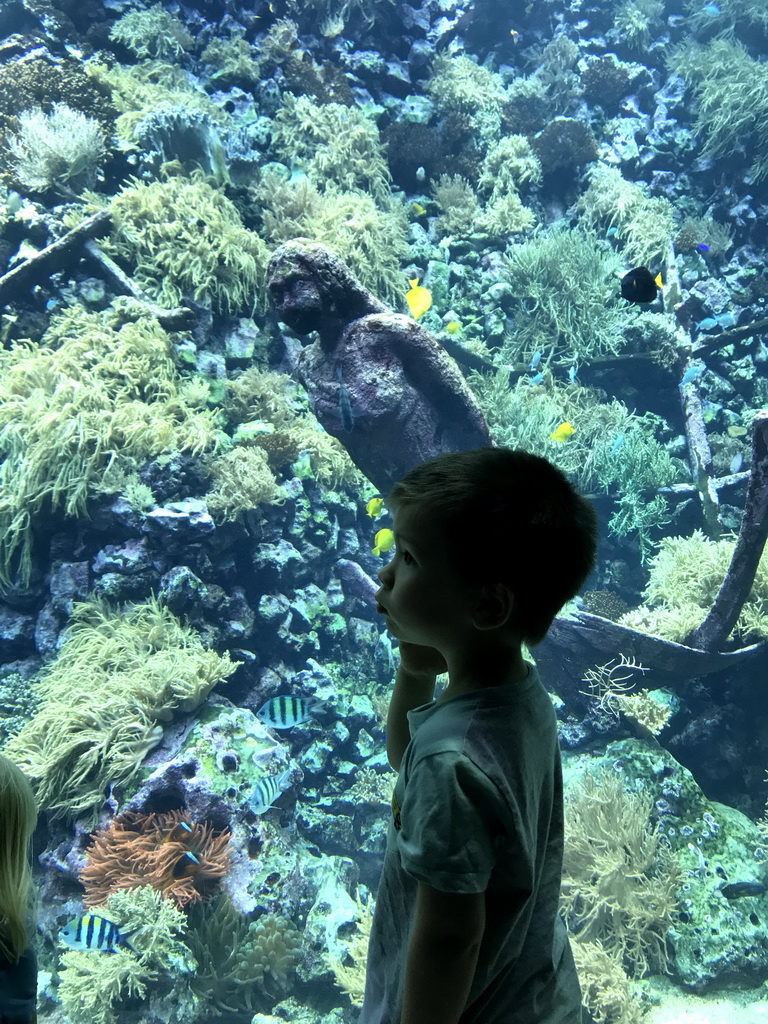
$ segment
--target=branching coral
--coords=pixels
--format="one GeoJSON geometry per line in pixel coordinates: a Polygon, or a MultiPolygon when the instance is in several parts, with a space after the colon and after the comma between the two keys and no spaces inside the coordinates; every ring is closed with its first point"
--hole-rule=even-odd
{"type": "MultiPolygon", "coordinates": [[[[622,623],[681,643],[700,625],[722,585],[736,544],[732,539],[710,540],[698,529],[689,536],[668,537],[661,541],[657,552],[650,561],[648,582],[643,593],[646,603],[621,618],[622,623]]],[[[768,638],[768,548],[760,559],[752,588],[730,637],[743,640],[768,638]]]]}
{"type": "Polygon", "coordinates": [[[501,80],[499,76],[462,54],[455,55],[439,54],[433,62],[431,75],[426,85],[427,91],[434,102],[440,115],[444,117],[458,114],[470,117],[477,141],[484,152],[499,137],[501,126],[501,106],[505,97],[501,80]]]}
{"type": "Polygon", "coordinates": [[[44,703],[33,719],[6,744],[5,751],[33,780],[39,805],[55,817],[74,817],[87,811],[94,821],[109,785],[121,786],[135,776],[145,755],[162,739],[161,721],[168,721],[176,711],[196,709],[216,684],[231,675],[237,667],[229,657],[204,648],[197,632],[151,598],[149,602],[116,609],[100,599],[76,604],[59,655],[45,670],[35,691],[44,703]]]}
{"type": "Polygon", "coordinates": [[[407,251],[407,218],[403,208],[395,199],[378,206],[370,196],[359,190],[342,191],[329,181],[322,189],[305,178],[286,182],[268,173],[252,193],[256,205],[262,208],[265,236],[273,245],[298,237],[304,237],[326,244],[335,251],[364,285],[385,301],[398,306],[402,300],[402,285],[401,262],[407,251]]]}
{"type": "Polygon", "coordinates": [[[607,952],[626,964],[633,976],[641,976],[652,967],[669,970],[665,936],[676,919],[677,892],[682,882],[681,872],[669,853],[660,845],[658,828],[651,827],[649,820],[653,806],[653,796],[649,793],[624,792],[621,777],[605,772],[599,780],[587,772],[566,798],[566,831],[563,869],[562,908],[577,941],[599,941],[607,952]]]}
{"type": "Polygon", "coordinates": [[[746,147],[752,160],[749,172],[756,181],[763,181],[768,175],[768,63],[751,58],[744,46],[735,42],[719,38],[704,48],[691,43],[680,46],[671,55],[668,62],[671,69],[682,76],[694,87],[697,109],[695,133],[704,138],[703,155],[712,157],[731,158],[746,147]]]}
{"type": "Polygon", "coordinates": [[[618,8],[615,16],[614,27],[619,35],[632,50],[644,50],[651,41],[653,31],[659,24],[659,20],[664,12],[664,6],[661,0],[629,0],[618,8]]]}
{"type": "Polygon", "coordinates": [[[345,964],[336,959],[330,959],[329,964],[335,976],[335,983],[349,998],[353,1006],[362,1006],[365,988],[365,967],[373,919],[374,906],[372,900],[364,904],[356,893],[355,900],[357,912],[356,930],[348,946],[347,957],[352,964],[345,964]]]}
{"type": "Polygon", "coordinates": [[[582,999],[596,1024],[641,1024],[647,1018],[648,1010],[638,999],[632,997],[627,976],[618,958],[607,953],[600,942],[572,941],[571,945],[582,991],[582,999]]]}
{"type": "Polygon", "coordinates": [[[506,274],[518,300],[514,330],[502,349],[503,362],[515,362],[523,352],[530,358],[536,350],[540,350],[545,364],[568,364],[619,352],[623,344],[622,329],[636,315],[621,304],[615,278],[621,265],[617,257],[591,233],[559,229],[540,234],[507,250],[506,274]]]}
{"type": "Polygon", "coordinates": [[[300,163],[310,180],[319,187],[330,182],[343,191],[358,189],[380,203],[386,203],[390,197],[390,176],[377,126],[358,108],[352,108],[336,103],[318,105],[306,97],[296,97],[288,93],[274,121],[272,137],[273,146],[280,159],[287,164],[300,163]]]}
{"type": "Polygon", "coordinates": [[[68,1021],[72,1024],[116,1024],[121,1003],[130,998],[146,999],[150,985],[162,976],[191,974],[196,966],[194,959],[182,941],[187,927],[185,916],[148,884],[138,888],[116,892],[108,900],[104,914],[125,930],[134,930],[130,940],[136,952],[121,947],[109,954],[70,950],[63,952],[57,993],[68,1021]]]}
{"type": "Polygon", "coordinates": [[[130,471],[143,461],[168,450],[201,452],[215,447],[214,413],[191,409],[181,400],[172,340],[142,306],[120,301],[100,314],[74,306],[55,317],[40,343],[21,342],[0,354],[0,549],[0,582],[8,586],[17,569],[22,580],[28,580],[31,569],[32,527],[36,516],[46,509],[60,510],[69,516],[85,515],[90,488],[99,484],[109,468],[116,465],[130,471]]]}
{"type": "Polygon", "coordinates": [[[115,892],[150,885],[180,909],[211,897],[229,868],[232,852],[229,832],[215,833],[210,824],[190,821],[182,810],[147,815],[133,812],[117,815],[106,829],[96,832],[92,843],[86,851],[87,864],[78,874],[85,887],[84,903],[89,907],[101,906],[115,892]]]}
{"type": "Polygon", "coordinates": [[[263,503],[281,503],[283,499],[279,496],[276,480],[269,467],[267,453],[258,447],[234,447],[229,451],[216,457],[210,467],[215,487],[205,495],[206,506],[213,515],[232,522],[241,514],[263,503]]]}
{"type": "Polygon", "coordinates": [[[255,1012],[263,1001],[263,990],[271,984],[281,992],[285,992],[300,960],[302,934],[289,919],[273,913],[263,915],[255,921],[250,921],[236,911],[229,898],[224,895],[210,905],[195,907],[190,916],[190,929],[186,940],[200,966],[192,982],[192,989],[216,1017],[255,1012]],[[271,975],[272,983],[265,976],[271,975]]]}
{"type": "Polygon", "coordinates": [[[619,169],[600,164],[591,170],[588,189],[581,196],[577,205],[586,226],[593,229],[616,227],[616,239],[623,244],[625,257],[630,264],[656,266],[666,258],[671,240],[675,233],[674,209],[667,199],[647,196],[641,185],[628,182],[623,178],[619,169]]]}
{"type": "Polygon", "coordinates": [[[114,227],[109,246],[112,255],[133,265],[135,281],[165,306],[176,306],[189,294],[198,302],[210,303],[216,311],[234,313],[251,309],[265,301],[265,277],[268,254],[265,244],[255,233],[244,228],[234,204],[207,181],[201,172],[195,171],[188,177],[175,177],[147,183],[135,180],[112,200],[110,210],[114,227]]]}
{"type": "Polygon", "coordinates": [[[193,46],[194,40],[180,21],[166,10],[160,2],[144,10],[129,10],[115,23],[110,31],[110,37],[128,48],[138,57],[167,57],[178,59],[193,46]]]}
{"type": "Polygon", "coordinates": [[[13,172],[17,180],[27,188],[39,191],[60,188],[74,193],[92,183],[96,169],[105,149],[103,132],[98,122],[63,104],[54,104],[50,114],[45,114],[41,108],[35,108],[20,114],[20,135],[11,137],[8,142],[9,148],[14,157],[13,172]]]}

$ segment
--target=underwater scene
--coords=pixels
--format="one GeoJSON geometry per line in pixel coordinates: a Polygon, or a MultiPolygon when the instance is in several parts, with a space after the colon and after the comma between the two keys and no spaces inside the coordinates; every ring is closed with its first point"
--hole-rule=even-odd
{"type": "Polygon", "coordinates": [[[406,471],[435,455],[494,444],[549,458],[595,506],[601,525],[596,571],[525,658],[536,665],[556,712],[564,778],[565,834],[561,904],[581,985],[585,1024],[757,1024],[768,1021],[768,403],[768,3],[760,0],[187,0],[1,0],[0,34],[0,752],[30,780],[39,817],[31,845],[39,1024],[357,1024],[363,1002],[366,956],[397,780],[386,753],[387,712],[400,656],[373,597],[395,541],[386,496],[406,471]]]}

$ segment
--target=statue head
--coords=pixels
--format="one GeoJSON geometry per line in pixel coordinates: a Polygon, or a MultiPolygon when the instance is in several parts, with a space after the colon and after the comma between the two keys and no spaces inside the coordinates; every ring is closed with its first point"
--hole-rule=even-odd
{"type": "Polygon", "coordinates": [[[298,237],[278,247],[273,254],[268,265],[268,290],[278,318],[299,334],[319,331],[322,335],[325,329],[347,323],[367,314],[387,311],[388,307],[379,301],[360,283],[337,255],[325,245],[298,237]]]}

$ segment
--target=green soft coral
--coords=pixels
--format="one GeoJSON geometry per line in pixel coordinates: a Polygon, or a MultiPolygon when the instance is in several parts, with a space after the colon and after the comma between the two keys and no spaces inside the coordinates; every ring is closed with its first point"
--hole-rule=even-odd
{"type": "Polygon", "coordinates": [[[757,182],[768,177],[768,62],[753,59],[740,43],[719,38],[704,47],[688,42],[672,52],[668,62],[673,71],[683,76],[693,87],[697,113],[694,132],[704,139],[703,156],[728,159],[746,148],[751,163],[748,173],[757,182]]]}
{"type": "Polygon", "coordinates": [[[217,312],[235,314],[251,310],[266,301],[265,277],[268,254],[267,247],[258,235],[244,227],[234,204],[207,181],[202,173],[194,172],[188,177],[170,177],[162,181],[146,182],[134,180],[113,199],[110,205],[113,229],[109,244],[111,254],[133,266],[134,279],[162,305],[177,306],[187,294],[199,303],[209,303],[217,312]]]}
{"type": "MultiPolygon", "coordinates": [[[[698,529],[689,536],[666,537],[660,542],[657,552],[650,561],[648,582],[643,594],[646,603],[622,617],[623,624],[678,642],[685,642],[691,632],[699,626],[706,616],[724,580],[732,558],[736,541],[732,539],[711,540],[698,529]]],[[[752,587],[730,637],[745,642],[768,638],[768,548],[760,558],[752,587]]]]}
{"type": "MultiPolygon", "coordinates": [[[[128,890],[120,890],[109,898],[105,908],[93,908],[89,913],[102,914],[115,922],[124,931],[132,931],[131,942],[136,951],[121,947],[109,954],[88,951],[68,950],[62,954],[57,993],[69,1024],[115,1024],[119,1019],[121,1004],[131,997],[146,1000],[149,990],[162,978],[168,979],[164,987],[170,987],[170,974],[172,970],[177,989],[181,989],[178,977],[192,974],[197,965],[191,952],[181,940],[187,931],[186,916],[149,885],[128,890]]],[[[180,1000],[180,991],[175,1000],[180,1000]]]]}
{"type": "Polygon", "coordinates": [[[0,354],[0,583],[8,587],[17,572],[23,582],[31,578],[32,528],[38,515],[51,509],[73,517],[87,514],[89,496],[111,468],[129,470],[163,452],[175,450],[198,453],[215,448],[214,413],[192,409],[182,400],[172,339],[140,304],[120,299],[104,312],[91,312],[76,306],[57,314],[40,342],[24,341],[0,354]]]}
{"type": "Polygon", "coordinates": [[[577,206],[585,226],[594,230],[616,227],[616,239],[623,247],[624,255],[629,264],[656,266],[667,257],[670,243],[676,232],[675,212],[671,203],[664,198],[647,196],[641,185],[628,182],[617,168],[598,163],[590,172],[588,188],[579,199],[577,206]]]}
{"type": "Polygon", "coordinates": [[[110,31],[110,38],[124,45],[139,57],[168,57],[179,60],[193,45],[194,40],[180,20],[165,10],[160,2],[146,9],[130,10],[115,22],[110,31]]]}
{"type": "Polygon", "coordinates": [[[22,768],[34,784],[39,806],[55,817],[89,814],[94,824],[109,785],[123,785],[138,773],[143,758],[162,738],[162,723],[179,711],[195,710],[219,682],[229,677],[237,667],[226,654],[221,656],[205,648],[197,632],[154,600],[121,608],[98,599],[76,604],[59,655],[46,667],[35,690],[42,703],[35,717],[7,742],[4,752],[22,768]]]}

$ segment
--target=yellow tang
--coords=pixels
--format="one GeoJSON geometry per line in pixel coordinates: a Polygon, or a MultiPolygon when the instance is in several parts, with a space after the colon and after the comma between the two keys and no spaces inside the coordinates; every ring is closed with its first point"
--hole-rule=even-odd
{"type": "Polygon", "coordinates": [[[382,511],[384,503],[383,498],[379,497],[375,497],[370,499],[366,505],[366,510],[368,517],[375,518],[382,514],[382,511]]]}
{"type": "Polygon", "coordinates": [[[457,321],[454,320],[447,323],[445,327],[446,332],[451,335],[457,335],[461,329],[461,324],[457,321]]]}
{"type": "Polygon", "coordinates": [[[419,278],[409,280],[410,288],[405,297],[412,317],[417,320],[429,310],[432,304],[432,294],[428,289],[418,284],[419,278]]]}
{"type": "Polygon", "coordinates": [[[575,433],[575,429],[570,422],[565,421],[558,426],[554,432],[550,433],[550,438],[555,441],[563,443],[570,438],[575,433]]]}
{"type": "Polygon", "coordinates": [[[393,531],[388,527],[377,532],[374,539],[375,546],[372,550],[373,555],[380,555],[389,550],[395,545],[395,539],[393,531]]]}
{"type": "Polygon", "coordinates": [[[424,205],[418,202],[412,202],[412,210],[415,215],[419,217],[426,215],[428,211],[424,205]]]}

